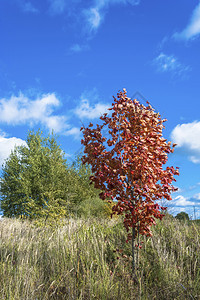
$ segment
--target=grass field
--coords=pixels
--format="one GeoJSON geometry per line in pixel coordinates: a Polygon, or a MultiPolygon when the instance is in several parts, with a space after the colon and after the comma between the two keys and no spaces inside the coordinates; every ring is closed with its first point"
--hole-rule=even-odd
{"type": "Polygon", "coordinates": [[[2,219],[0,223],[0,299],[12,300],[75,299],[119,299],[200,299],[200,224],[192,222],[186,223],[177,221],[173,218],[167,216],[153,228],[153,238],[142,237],[143,245],[139,253],[139,262],[134,281],[131,275],[131,245],[126,242],[126,233],[120,220],[90,219],[67,219],[64,225],[56,227],[37,227],[27,221],[22,221],[14,219],[2,219]]]}

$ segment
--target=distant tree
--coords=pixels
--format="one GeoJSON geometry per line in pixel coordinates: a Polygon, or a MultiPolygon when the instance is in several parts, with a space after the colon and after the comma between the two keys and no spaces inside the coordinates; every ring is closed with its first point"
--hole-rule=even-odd
{"type": "Polygon", "coordinates": [[[71,175],[71,180],[73,180],[73,188],[74,192],[73,203],[77,208],[80,202],[80,199],[84,199],[83,200],[95,198],[98,196],[98,192],[94,187],[94,185],[92,185],[91,186],[89,177],[92,175],[91,169],[88,164],[84,165],[82,163],[81,159],[82,155],[80,154],[75,157],[75,159],[71,166],[71,171],[73,175],[72,177],[71,175]]]}
{"type": "Polygon", "coordinates": [[[4,216],[11,217],[17,217],[21,216],[28,217],[32,219],[41,218],[59,218],[65,216],[68,211],[69,194],[68,175],[68,171],[64,154],[59,145],[57,144],[56,137],[53,133],[47,137],[42,137],[42,132],[38,131],[37,133],[31,132],[28,134],[27,141],[27,146],[22,146],[16,147],[7,160],[6,160],[2,170],[2,176],[0,181],[1,209],[4,216]]]}
{"type": "Polygon", "coordinates": [[[93,183],[91,185],[90,177],[92,174],[91,167],[87,164],[83,164],[81,160],[82,156],[82,153],[76,156],[70,168],[70,175],[68,179],[71,183],[69,185],[73,187],[73,191],[71,192],[72,198],[71,196],[70,209],[74,216],[78,216],[87,217],[91,216],[100,217],[110,217],[112,210],[113,202],[109,202],[107,201],[103,202],[99,196],[100,190],[96,189],[93,183]]]}
{"type": "Polygon", "coordinates": [[[189,215],[185,212],[181,212],[179,213],[174,217],[177,219],[183,221],[188,221],[189,219],[189,215]]]}

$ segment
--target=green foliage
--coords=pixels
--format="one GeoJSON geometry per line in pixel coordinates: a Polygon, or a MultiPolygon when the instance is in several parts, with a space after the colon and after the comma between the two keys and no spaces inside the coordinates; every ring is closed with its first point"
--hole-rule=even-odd
{"type": "Polygon", "coordinates": [[[72,210],[76,215],[80,215],[79,210],[79,206],[82,201],[87,201],[97,197],[98,196],[98,192],[90,182],[89,177],[92,175],[91,170],[89,166],[87,165],[83,165],[81,161],[81,155],[78,155],[73,163],[70,167],[70,173],[69,180],[71,181],[71,185],[73,188],[72,203],[72,210]]]}
{"type": "Polygon", "coordinates": [[[31,219],[38,219],[42,218],[46,219],[51,218],[60,218],[66,216],[68,209],[68,201],[69,203],[68,192],[69,188],[67,182],[68,172],[64,155],[60,147],[57,143],[55,135],[53,133],[47,137],[42,137],[42,132],[38,131],[37,133],[31,132],[28,134],[27,141],[27,146],[16,147],[4,164],[2,173],[0,189],[1,195],[1,210],[3,211],[3,215],[9,217],[27,217],[31,219]]]}
{"type": "Polygon", "coordinates": [[[4,164],[0,181],[1,207],[4,216],[9,217],[16,217],[27,218],[37,220],[37,225],[51,224],[55,224],[64,217],[69,216],[77,217],[78,216],[87,216],[109,217],[112,211],[112,203],[104,202],[99,199],[99,192],[90,182],[89,178],[92,174],[90,168],[87,164],[83,165],[81,161],[81,155],[77,156],[73,164],[69,164],[64,157],[64,153],[58,145],[54,134],[44,137],[40,131],[29,133],[27,139],[27,146],[16,147],[4,164]]]}
{"type": "Polygon", "coordinates": [[[86,200],[82,201],[80,205],[78,207],[78,212],[80,216],[85,217],[87,218],[91,216],[101,218],[110,218],[112,213],[112,206],[115,205],[111,202],[110,204],[108,201],[103,201],[98,197],[96,195],[96,198],[87,198],[86,200]]]}
{"type": "Polygon", "coordinates": [[[69,188],[71,196],[70,207],[71,215],[75,217],[86,217],[93,216],[102,218],[103,217],[107,218],[111,216],[112,210],[113,202],[109,203],[108,201],[102,201],[99,197],[100,190],[94,188],[94,184],[89,179],[92,174],[90,166],[87,164],[83,165],[81,159],[81,153],[75,159],[75,160],[68,170],[69,174],[68,179],[70,181],[69,188]]]}
{"type": "Polygon", "coordinates": [[[189,215],[188,214],[184,212],[182,212],[178,213],[175,217],[177,219],[181,221],[189,221],[189,215]]]}

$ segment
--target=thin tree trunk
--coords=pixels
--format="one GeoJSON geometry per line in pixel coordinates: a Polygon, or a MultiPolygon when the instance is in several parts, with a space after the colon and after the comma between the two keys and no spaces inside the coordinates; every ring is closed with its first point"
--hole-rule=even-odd
{"type": "Polygon", "coordinates": [[[139,234],[140,224],[138,220],[137,231],[137,246],[138,244],[137,250],[137,254],[136,265],[139,266],[139,251],[140,247],[139,249],[140,238],[139,234]]]}
{"type": "Polygon", "coordinates": [[[135,226],[133,226],[132,229],[132,274],[134,277],[135,273],[135,226]]]}

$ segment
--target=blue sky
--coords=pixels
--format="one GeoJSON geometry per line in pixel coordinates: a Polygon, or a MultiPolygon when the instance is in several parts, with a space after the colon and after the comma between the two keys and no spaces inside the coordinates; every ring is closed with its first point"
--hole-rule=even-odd
{"type": "Polygon", "coordinates": [[[173,196],[173,200],[168,204],[174,214],[184,210],[192,217],[195,209],[196,216],[200,218],[200,82],[200,2],[196,0],[170,0],[166,1],[154,0],[92,0],[88,1],[74,0],[0,0],[0,163],[7,157],[14,146],[24,143],[28,130],[41,128],[46,134],[53,129],[59,136],[59,141],[69,160],[73,160],[74,154],[81,149],[79,128],[83,122],[86,126],[90,121],[98,122],[98,116],[111,106],[112,98],[119,90],[126,88],[129,98],[135,94],[142,101],[140,94],[169,122],[165,123],[164,137],[178,144],[173,155],[169,156],[169,164],[180,167],[180,174],[175,184],[179,189],[173,196]]]}

